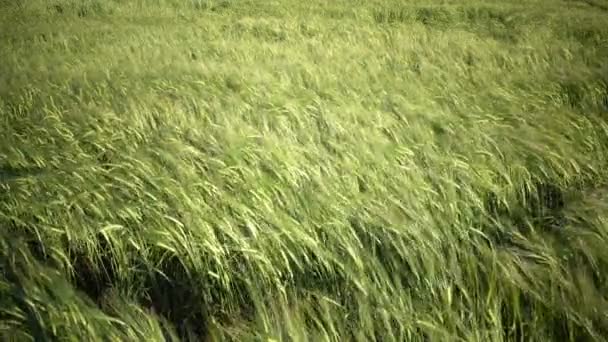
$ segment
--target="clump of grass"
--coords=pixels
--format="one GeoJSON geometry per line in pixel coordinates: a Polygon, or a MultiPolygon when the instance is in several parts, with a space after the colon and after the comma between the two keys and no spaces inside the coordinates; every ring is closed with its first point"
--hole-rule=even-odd
{"type": "Polygon", "coordinates": [[[528,4],[448,1],[439,5],[417,0],[406,5],[390,0],[363,2],[159,1],[108,2],[55,0],[0,4],[0,143],[0,338],[10,340],[232,340],[321,341],[531,340],[602,341],[608,332],[605,271],[608,266],[605,185],[608,181],[605,28],[606,14],[582,3],[537,1],[528,4]]]}

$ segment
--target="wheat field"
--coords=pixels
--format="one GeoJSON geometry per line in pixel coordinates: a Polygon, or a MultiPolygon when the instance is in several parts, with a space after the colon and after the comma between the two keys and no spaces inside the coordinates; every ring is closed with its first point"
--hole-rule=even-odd
{"type": "Polygon", "coordinates": [[[0,341],[14,341],[604,341],[608,339],[608,2],[604,0],[410,0],[309,0],[0,0],[0,341]]]}

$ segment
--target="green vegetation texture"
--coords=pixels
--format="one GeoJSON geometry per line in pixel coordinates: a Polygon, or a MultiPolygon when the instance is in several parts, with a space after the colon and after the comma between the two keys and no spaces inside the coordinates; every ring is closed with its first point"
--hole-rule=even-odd
{"type": "Polygon", "coordinates": [[[604,341],[608,335],[608,0],[411,0],[280,0],[0,0],[0,341],[604,341]]]}

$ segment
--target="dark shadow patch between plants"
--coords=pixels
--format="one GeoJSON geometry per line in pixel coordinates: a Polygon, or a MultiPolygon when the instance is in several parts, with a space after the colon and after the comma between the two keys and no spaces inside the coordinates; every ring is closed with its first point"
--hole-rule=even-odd
{"type": "MultiPolygon", "coordinates": [[[[490,220],[490,226],[494,226],[494,223],[503,224],[514,227],[517,233],[524,234],[529,234],[530,224],[537,229],[541,229],[542,231],[555,233],[566,224],[565,216],[563,210],[565,207],[565,191],[554,184],[538,182],[530,189],[525,189],[519,197],[516,203],[510,204],[508,209],[505,203],[499,201],[495,193],[487,193],[485,201],[485,211],[490,220]]],[[[512,232],[505,232],[498,228],[496,229],[488,227],[488,231],[493,242],[499,245],[511,245],[513,242],[510,236],[512,232]]]]}
{"type": "MultiPolygon", "coordinates": [[[[200,341],[208,338],[209,332],[208,322],[212,316],[222,324],[243,320],[247,321],[252,319],[255,306],[244,281],[240,279],[230,278],[230,289],[226,290],[224,285],[219,283],[219,279],[185,265],[177,256],[171,256],[164,259],[156,268],[147,270],[143,286],[145,294],[140,301],[142,306],[149,308],[174,326],[181,341],[200,341]]],[[[247,263],[235,261],[235,263],[243,267],[247,263]]],[[[235,259],[240,260],[238,254],[235,259]]]]}
{"type": "Polygon", "coordinates": [[[163,317],[176,327],[179,338],[187,341],[192,340],[203,339],[207,333],[207,323],[208,313],[204,305],[205,301],[197,287],[180,261],[175,257],[171,257],[161,265],[161,270],[149,270],[145,288],[148,288],[147,298],[143,301],[144,306],[151,308],[152,311],[163,317]]]}
{"type": "MultiPolygon", "coordinates": [[[[514,234],[526,236],[531,233],[531,228],[544,235],[549,243],[565,253],[573,252],[574,256],[563,261],[567,269],[574,270],[579,268],[592,269],[590,265],[577,259],[584,258],[584,252],[576,250],[576,246],[569,238],[569,217],[566,213],[567,209],[575,199],[569,195],[578,194],[583,190],[574,187],[566,189],[550,183],[538,182],[530,189],[525,189],[515,203],[510,203],[509,208],[498,200],[496,194],[490,193],[486,196],[485,210],[490,219],[487,223],[486,233],[493,245],[518,250],[526,250],[526,246],[521,246],[514,234]],[[502,224],[510,230],[493,229],[493,224],[502,224]]],[[[518,306],[514,307],[508,302],[503,303],[501,313],[504,328],[503,333],[508,340],[522,340],[527,336],[533,335],[527,322],[535,320],[529,313],[543,312],[550,328],[545,332],[553,339],[561,341],[590,341],[594,340],[592,333],[585,328],[580,321],[567,316],[565,311],[554,312],[552,308],[555,304],[546,305],[525,291],[519,294],[518,306]]],[[[594,286],[598,289],[602,288],[601,281],[596,276],[593,280],[594,286]]],[[[598,332],[603,327],[594,327],[598,332]]]]}
{"type": "Polygon", "coordinates": [[[37,176],[42,175],[45,171],[45,169],[37,167],[15,167],[8,165],[0,166],[0,183],[8,183],[12,181],[27,177],[33,176],[37,176]]]}
{"type": "Polygon", "coordinates": [[[112,261],[111,250],[103,237],[99,236],[97,239],[99,254],[95,260],[85,253],[72,247],[68,247],[69,258],[73,269],[73,282],[77,289],[83,292],[92,300],[98,304],[101,302],[106,291],[112,288],[116,282],[116,270],[112,261]]]}

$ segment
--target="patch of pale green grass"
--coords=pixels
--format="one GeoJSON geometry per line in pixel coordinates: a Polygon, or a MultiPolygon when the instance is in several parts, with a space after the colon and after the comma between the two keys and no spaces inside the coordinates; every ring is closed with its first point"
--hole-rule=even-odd
{"type": "Polygon", "coordinates": [[[4,340],[111,340],[418,341],[603,340],[608,333],[606,272],[608,152],[608,18],[601,1],[464,2],[336,1],[93,1],[60,0],[0,2],[0,280],[0,337],[4,340]]]}

